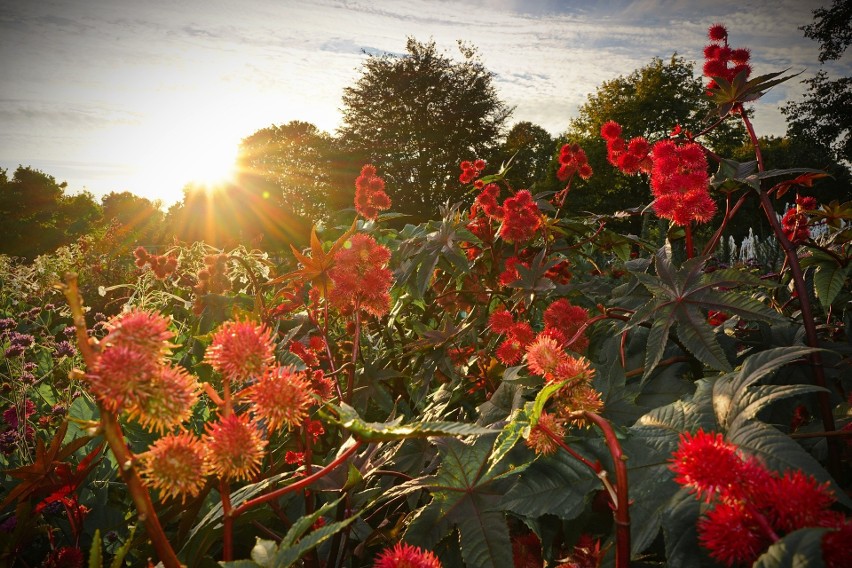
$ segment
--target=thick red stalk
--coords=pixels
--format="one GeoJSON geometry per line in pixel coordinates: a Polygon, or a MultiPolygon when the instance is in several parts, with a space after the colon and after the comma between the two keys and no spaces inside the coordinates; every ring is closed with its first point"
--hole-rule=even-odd
{"type": "MultiPolygon", "coordinates": [[[[785,234],[767,192],[760,190],[759,195],[761,206],[787,258],[799,303],[807,344],[811,347],[817,348],[819,344],[814,316],[804,276],[795,247],[785,234]]],[[[829,433],[836,430],[828,391],[817,392],[818,406],[824,430],[829,433]]],[[[838,480],[841,473],[841,463],[840,459],[841,447],[837,438],[828,437],[828,470],[838,480]]],[[[827,388],[822,359],[819,350],[809,354],[815,384],[820,387],[827,388]]],[[[755,150],[759,172],[765,171],[760,145],[752,125],[745,112],[741,112],[741,116],[755,150]]]]}
{"type": "Polygon", "coordinates": [[[627,468],[626,462],[627,458],[624,454],[613,428],[607,420],[592,412],[582,410],[578,415],[587,420],[594,423],[603,433],[614,464],[616,479],[616,486],[615,495],[617,500],[614,504],[614,521],[616,525],[616,568],[628,568],[630,563],[630,525],[627,468]]]}
{"type": "Polygon", "coordinates": [[[362,442],[357,439],[353,445],[327,465],[315,473],[293,484],[289,485],[247,501],[235,508],[231,511],[231,515],[234,519],[249,509],[255,506],[274,500],[287,493],[305,488],[326,475],[343,463],[359,448],[362,442]]]}

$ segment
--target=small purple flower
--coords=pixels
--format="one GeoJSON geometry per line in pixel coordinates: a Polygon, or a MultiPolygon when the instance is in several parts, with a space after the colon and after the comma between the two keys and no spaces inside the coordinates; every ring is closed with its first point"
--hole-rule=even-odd
{"type": "Polygon", "coordinates": [[[20,381],[25,384],[31,385],[36,382],[36,378],[31,372],[23,371],[20,377],[20,381]]]}
{"type": "Polygon", "coordinates": [[[30,310],[27,313],[30,318],[34,318],[40,314],[42,310],[42,308],[37,306],[38,307],[34,307],[30,310]]]}
{"type": "Polygon", "coordinates": [[[75,348],[72,344],[67,341],[62,341],[56,344],[54,354],[54,358],[60,358],[65,356],[69,357],[73,357],[77,352],[75,348]]]}
{"type": "Polygon", "coordinates": [[[25,350],[24,346],[12,344],[9,348],[6,349],[5,354],[5,358],[11,358],[19,356],[23,354],[25,350]]]}
{"type": "Polygon", "coordinates": [[[37,364],[33,362],[25,362],[23,366],[23,371],[25,372],[34,373],[37,369],[37,364]]]}
{"type": "Polygon", "coordinates": [[[6,330],[13,329],[17,327],[17,322],[12,318],[2,318],[0,321],[0,331],[6,330]]]}
{"type": "Polygon", "coordinates": [[[27,334],[22,334],[17,332],[13,332],[10,338],[10,342],[13,346],[15,345],[19,345],[25,348],[32,346],[35,341],[34,336],[27,334]]]}
{"type": "Polygon", "coordinates": [[[54,304],[50,303],[48,303],[42,308],[47,311],[51,311],[56,309],[56,307],[54,304]]]}
{"type": "Polygon", "coordinates": [[[67,337],[73,337],[76,333],[76,328],[73,326],[67,326],[63,331],[63,335],[67,337]]]}
{"type": "Polygon", "coordinates": [[[94,320],[97,322],[104,322],[107,320],[107,316],[101,312],[97,312],[94,316],[94,320]]]}

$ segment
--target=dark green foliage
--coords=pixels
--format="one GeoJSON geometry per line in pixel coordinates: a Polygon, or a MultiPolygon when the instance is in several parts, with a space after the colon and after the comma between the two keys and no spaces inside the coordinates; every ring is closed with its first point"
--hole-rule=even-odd
{"type": "Polygon", "coordinates": [[[88,192],[72,196],[65,195],[66,182],[58,183],[55,178],[32,168],[19,166],[10,179],[5,170],[0,170],[0,215],[3,219],[2,238],[0,242],[0,253],[31,259],[40,254],[50,252],[62,245],[70,243],[93,229],[101,214],[100,208],[88,192]]]}

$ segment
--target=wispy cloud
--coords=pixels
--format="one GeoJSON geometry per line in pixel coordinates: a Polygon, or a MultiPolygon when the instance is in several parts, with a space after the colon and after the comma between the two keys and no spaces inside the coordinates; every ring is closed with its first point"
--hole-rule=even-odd
{"type": "MultiPolygon", "coordinates": [[[[356,79],[367,54],[403,54],[407,35],[435,41],[453,55],[458,38],[476,45],[487,68],[494,73],[499,96],[516,108],[514,119],[536,122],[556,134],[564,129],[591,92],[603,81],[626,74],[658,57],[668,59],[674,52],[700,64],[707,26],[719,20],[728,26],[733,44],[752,48],[756,72],[806,69],[803,79],[817,72],[817,45],[803,37],[798,27],[811,21],[811,11],[823,1],[777,0],[718,0],[712,3],[683,0],[543,0],[532,2],[525,0],[256,0],[240,3],[104,0],[71,3],[61,0],[0,3],[0,164],[19,159],[46,169],[70,160],[79,167],[61,166],[72,186],[92,186],[113,180],[115,187],[149,192],[150,179],[132,179],[131,172],[151,167],[138,161],[163,136],[188,144],[200,137],[231,136],[234,142],[269,124],[304,119],[332,132],[339,124],[342,90],[356,79]],[[89,178],[101,163],[107,173],[89,178]],[[56,140],[74,140],[70,151],[56,140]]],[[[783,134],[784,126],[777,103],[799,99],[805,88],[797,81],[776,88],[755,108],[760,132],[783,134]]],[[[849,62],[827,65],[833,76],[852,74],[849,62]]],[[[161,189],[161,195],[180,199],[179,187],[161,189]]]]}

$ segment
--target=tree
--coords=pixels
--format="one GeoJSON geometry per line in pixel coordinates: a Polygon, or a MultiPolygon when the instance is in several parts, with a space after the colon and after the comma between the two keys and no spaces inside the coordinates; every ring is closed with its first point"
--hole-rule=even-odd
{"type": "Polygon", "coordinates": [[[545,129],[528,121],[524,121],[516,124],[511,128],[498,153],[497,157],[501,163],[508,163],[511,159],[511,167],[507,175],[507,179],[514,187],[527,188],[536,182],[545,178],[555,149],[555,141],[545,129]]]}
{"type": "Polygon", "coordinates": [[[31,259],[72,241],[80,235],[88,232],[99,215],[99,209],[89,193],[85,193],[71,197],[65,196],[66,182],[58,183],[54,177],[29,167],[19,166],[10,180],[6,170],[0,169],[0,216],[3,220],[3,237],[0,241],[0,253],[31,259]]]}
{"type": "MultiPolygon", "coordinates": [[[[238,161],[241,183],[258,186],[267,185],[260,193],[269,193],[268,206],[281,208],[283,212],[300,217],[309,222],[316,222],[326,219],[330,213],[347,204],[342,200],[335,176],[337,171],[335,157],[336,143],[332,137],[312,124],[300,121],[292,121],[279,127],[275,125],[259,130],[241,142],[238,161]]],[[[348,186],[353,183],[354,177],[348,180],[348,186]]]]}
{"type": "MultiPolygon", "coordinates": [[[[569,127],[559,146],[567,141],[579,143],[586,152],[595,173],[589,181],[578,185],[569,196],[566,206],[575,211],[589,210],[598,213],[609,213],[625,208],[650,203],[651,197],[646,178],[639,176],[625,176],[607,163],[605,143],[600,136],[600,127],[611,119],[621,124],[626,139],[641,135],[652,142],[668,136],[676,125],[697,134],[705,126],[710,107],[701,78],[695,77],[693,64],[674,54],[667,62],[656,57],[647,65],[626,76],[621,76],[600,85],[579,110],[578,116],[570,122],[569,127]]],[[[744,131],[741,126],[726,122],[713,132],[710,138],[701,141],[723,155],[742,144],[745,139],[744,131]]],[[[555,155],[544,187],[558,191],[563,186],[555,177],[557,168],[555,155]]]]}
{"type": "Polygon", "coordinates": [[[492,74],[486,70],[474,48],[459,41],[460,60],[454,60],[438,51],[434,42],[422,43],[409,37],[404,55],[370,55],[364,63],[362,75],[354,85],[345,89],[343,97],[343,125],[340,130],[341,141],[355,162],[372,162],[387,183],[394,210],[421,218],[431,216],[444,201],[457,201],[461,194],[458,178],[460,161],[475,158],[488,159],[495,150],[512,110],[499,100],[492,82],[492,74]]]}
{"type": "MultiPolygon", "coordinates": [[[[852,164],[852,78],[847,77],[831,80],[825,70],[820,70],[815,77],[802,81],[809,86],[801,102],[790,102],[781,109],[788,121],[788,136],[804,137],[812,144],[821,146],[832,152],[835,160],[852,164]]],[[[807,37],[820,42],[820,62],[839,59],[852,41],[852,4],[846,0],[836,0],[829,10],[821,8],[814,11],[815,22],[801,28],[807,37]]]]}
{"type": "Polygon", "coordinates": [[[819,8],[813,11],[815,22],[801,27],[804,32],[805,37],[818,41],[820,45],[820,62],[839,59],[852,41],[852,4],[847,0],[834,0],[831,9],[819,8]]]}
{"type": "Polygon", "coordinates": [[[127,247],[142,245],[149,246],[155,244],[159,244],[162,231],[164,215],[160,209],[161,202],[157,201],[153,202],[143,197],[125,191],[123,192],[112,192],[102,197],[103,217],[107,224],[114,222],[118,224],[122,244],[127,247]]]}

